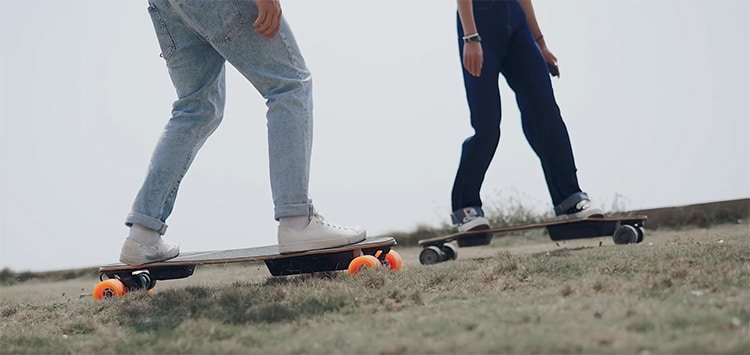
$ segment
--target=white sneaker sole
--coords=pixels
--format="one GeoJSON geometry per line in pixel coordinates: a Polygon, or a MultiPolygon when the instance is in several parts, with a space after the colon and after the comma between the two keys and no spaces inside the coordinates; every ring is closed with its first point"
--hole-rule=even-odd
{"type": "Polygon", "coordinates": [[[590,218],[602,218],[605,216],[601,210],[592,207],[580,212],[570,214],[566,214],[558,216],[558,219],[563,220],[573,219],[590,218]]]}
{"type": "Polygon", "coordinates": [[[175,258],[179,255],[179,251],[176,255],[162,255],[150,257],[139,256],[125,255],[121,254],[120,258],[120,262],[129,265],[140,265],[159,262],[166,261],[175,258]]]}
{"type": "Polygon", "coordinates": [[[477,217],[472,220],[466,223],[459,226],[458,230],[460,233],[477,230],[484,229],[489,229],[490,227],[488,219],[484,217],[477,217]]]}
{"type": "Polygon", "coordinates": [[[339,237],[328,239],[313,240],[295,243],[287,243],[279,245],[279,250],[282,254],[322,249],[331,248],[349,245],[358,243],[366,239],[366,232],[363,231],[362,233],[345,238],[339,237]]]}

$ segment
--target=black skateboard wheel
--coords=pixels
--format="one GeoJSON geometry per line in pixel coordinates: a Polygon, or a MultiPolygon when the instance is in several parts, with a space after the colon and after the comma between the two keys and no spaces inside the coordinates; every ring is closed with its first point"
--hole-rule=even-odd
{"type": "Polygon", "coordinates": [[[622,244],[639,243],[639,232],[637,228],[633,226],[629,225],[622,225],[616,228],[612,236],[615,244],[622,244]]]}
{"type": "Polygon", "coordinates": [[[458,252],[458,248],[455,244],[451,243],[444,243],[440,248],[446,255],[446,260],[456,260],[457,258],[458,252]]]}
{"type": "Polygon", "coordinates": [[[420,252],[419,258],[421,265],[430,265],[439,263],[447,260],[447,256],[445,252],[442,251],[440,247],[434,246],[430,246],[425,248],[420,252]]]}

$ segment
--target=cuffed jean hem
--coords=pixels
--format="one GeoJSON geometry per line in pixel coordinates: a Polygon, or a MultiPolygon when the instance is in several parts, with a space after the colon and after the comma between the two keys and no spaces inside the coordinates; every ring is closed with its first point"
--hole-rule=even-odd
{"type": "Polygon", "coordinates": [[[126,218],[125,226],[131,227],[134,224],[150,229],[157,231],[160,235],[164,235],[167,229],[167,224],[166,224],[158,219],[149,216],[134,212],[131,212],[126,218]]]}
{"type": "Polygon", "coordinates": [[[312,214],[314,209],[312,203],[304,203],[300,204],[292,204],[286,205],[276,206],[274,210],[274,216],[275,220],[279,220],[280,218],[300,216],[308,216],[312,214]]]}
{"type": "Polygon", "coordinates": [[[584,192],[577,192],[570,196],[564,200],[554,208],[555,214],[558,216],[565,214],[568,210],[574,207],[581,201],[589,199],[588,195],[584,192]]]}

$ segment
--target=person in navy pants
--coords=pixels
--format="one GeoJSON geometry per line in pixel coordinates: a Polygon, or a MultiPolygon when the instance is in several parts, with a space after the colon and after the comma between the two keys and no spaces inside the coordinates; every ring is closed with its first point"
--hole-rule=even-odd
{"type": "Polygon", "coordinates": [[[499,74],[503,75],[516,95],[516,100],[521,113],[523,131],[532,148],[540,160],[556,215],[575,218],[597,215],[600,211],[592,207],[588,197],[579,186],[574,159],[568,133],[554,96],[550,75],[559,75],[556,58],[547,47],[536,20],[531,0],[458,0],[458,44],[463,66],[463,76],[470,113],[471,125],[476,133],[464,141],[459,167],[452,190],[452,219],[461,232],[489,228],[489,221],[485,218],[480,197],[480,190],[487,170],[496,150],[500,135],[501,107],[498,83],[499,74]]]}

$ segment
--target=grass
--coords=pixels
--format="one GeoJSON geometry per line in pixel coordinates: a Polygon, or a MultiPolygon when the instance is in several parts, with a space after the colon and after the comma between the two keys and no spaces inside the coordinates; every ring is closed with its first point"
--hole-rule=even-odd
{"type": "Polygon", "coordinates": [[[95,282],[90,276],[64,281],[37,280],[0,288],[0,347],[3,353],[355,353],[401,354],[414,353],[579,353],[583,352],[632,353],[650,352],[709,353],[747,353],[750,348],[750,224],[688,230],[648,232],[645,244],[615,247],[610,241],[589,240],[557,246],[541,236],[505,244],[499,239],[489,248],[461,249],[458,261],[429,266],[415,265],[418,248],[398,248],[408,262],[403,271],[369,270],[353,278],[343,274],[270,278],[260,265],[201,268],[189,279],[160,283],[152,296],[137,293],[118,299],[98,303],[85,296],[79,299],[72,290],[89,289],[95,282]]]}
{"type": "Polygon", "coordinates": [[[6,267],[0,270],[0,285],[11,285],[28,281],[33,280],[56,281],[73,279],[78,278],[98,272],[96,268],[86,268],[69,270],[40,272],[34,272],[26,271],[16,272],[6,267]]]}

